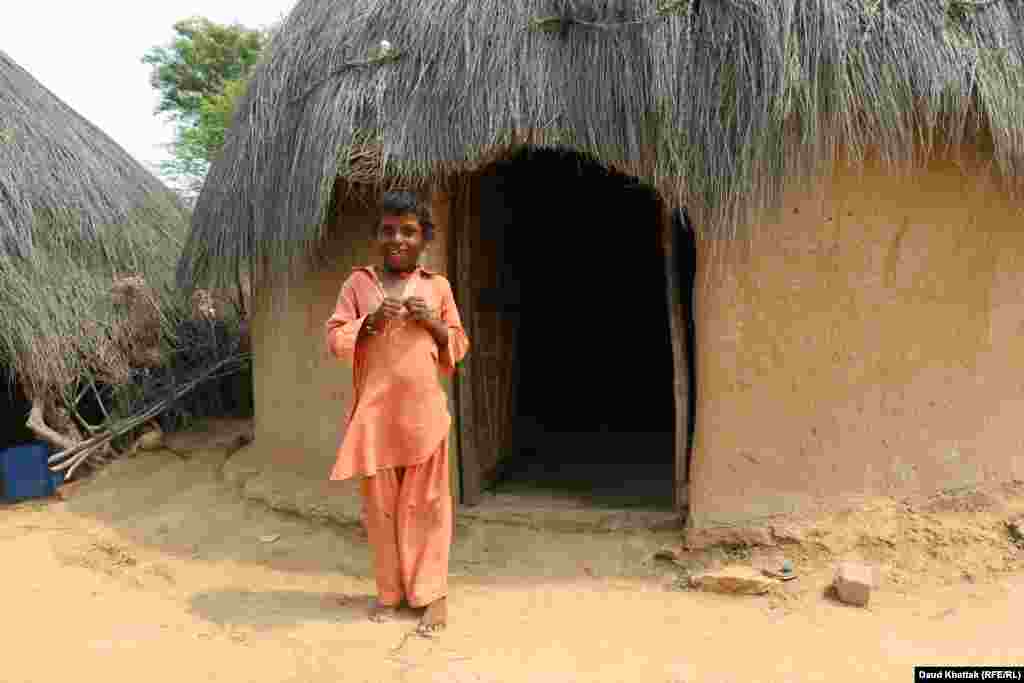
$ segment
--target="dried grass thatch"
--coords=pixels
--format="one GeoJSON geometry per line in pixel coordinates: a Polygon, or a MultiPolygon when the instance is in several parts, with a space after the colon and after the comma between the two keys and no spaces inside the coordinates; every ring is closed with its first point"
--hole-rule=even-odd
{"type": "Polygon", "coordinates": [[[236,272],[253,268],[257,282],[272,274],[301,272],[318,246],[335,176],[350,173],[348,160],[379,143],[375,177],[420,182],[471,168],[477,161],[516,143],[569,147],[653,183],[671,202],[689,207],[700,229],[714,236],[730,235],[754,210],[777,205],[784,181],[813,178],[840,156],[857,164],[869,150],[906,169],[937,153],[936,143],[955,151],[965,138],[990,140],[995,172],[1009,187],[1024,184],[1024,6],[1018,0],[452,0],[301,0],[282,26],[239,107],[223,153],[211,170],[193,217],[193,231],[179,266],[179,281],[191,284],[213,279],[228,285],[236,272]]]}
{"type": "Polygon", "coordinates": [[[130,367],[141,363],[133,355],[170,327],[162,311],[174,296],[173,267],[187,230],[187,215],[175,195],[104,133],[68,107],[5,54],[0,51],[0,364],[8,365],[33,396],[50,395],[72,388],[84,376],[106,376],[111,382],[126,377],[130,367]],[[154,299],[144,325],[131,318],[132,311],[144,310],[125,299],[144,294],[154,299]]]}

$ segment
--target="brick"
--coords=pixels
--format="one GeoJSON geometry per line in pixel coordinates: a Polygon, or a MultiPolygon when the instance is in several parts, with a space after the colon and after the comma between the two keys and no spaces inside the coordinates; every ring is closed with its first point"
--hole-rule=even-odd
{"type": "Polygon", "coordinates": [[[779,582],[765,576],[753,568],[742,566],[730,566],[717,571],[700,574],[691,577],[690,582],[692,586],[701,590],[727,594],[748,595],[760,595],[766,593],[779,582]]]}
{"type": "Polygon", "coordinates": [[[845,603],[858,606],[866,606],[869,602],[872,589],[877,587],[878,581],[877,571],[869,565],[855,562],[843,562],[838,565],[834,585],[838,599],[845,603]]]}

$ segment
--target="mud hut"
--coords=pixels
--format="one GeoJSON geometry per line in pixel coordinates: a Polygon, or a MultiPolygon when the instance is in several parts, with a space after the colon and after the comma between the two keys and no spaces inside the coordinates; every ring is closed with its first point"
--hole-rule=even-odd
{"type": "MultiPolygon", "coordinates": [[[[187,231],[187,216],[175,195],[104,133],[67,106],[4,53],[0,51],[0,366],[4,368],[5,428],[9,442],[23,440],[28,401],[47,407],[34,423],[56,443],[65,443],[70,433],[83,428],[64,407],[73,410],[85,387],[127,382],[133,368],[151,366],[161,361],[153,356],[162,335],[161,307],[173,291],[173,270],[187,231]],[[63,424],[43,423],[43,418],[63,424]]],[[[90,418],[102,421],[102,413],[90,418]]]]}
{"type": "Polygon", "coordinates": [[[288,17],[241,103],[225,147],[197,203],[178,278],[185,285],[228,283],[240,272],[252,273],[256,287],[253,326],[257,448],[271,466],[326,478],[345,412],[347,370],[325,355],[322,327],[348,269],[365,260],[375,192],[394,184],[432,190],[441,234],[427,261],[452,279],[474,348],[453,386],[461,503],[478,503],[495,482],[582,489],[591,501],[673,506],[686,514],[693,543],[764,529],[778,519],[850,505],[872,495],[910,495],[1024,476],[1016,416],[1024,405],[1024,389],[1012,371],[1022,363],[1024,224],[1024,5],[1006,0],[795,2],[603,1],[532,0],[507,3],[301,0],[288,17]]]}

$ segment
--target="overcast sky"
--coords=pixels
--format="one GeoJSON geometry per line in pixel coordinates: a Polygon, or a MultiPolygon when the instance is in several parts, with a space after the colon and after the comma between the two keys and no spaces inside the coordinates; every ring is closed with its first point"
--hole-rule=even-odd
{"type": "Polygon", "coordinates": [[[0,14],[0,48],[72,108],[99,127],[147,167],[168,156],[164,148],[173,137],[173,128],[153,114],[158,96],[149,83],[149,68],[141,63],[142,55],[152,46],[169,42],[173,35],[172,25],[179,19],[200,15],[221,23],[237,22],[253,28],[265,26],[285,16],[297,0],[10,0],[0,14]]]}

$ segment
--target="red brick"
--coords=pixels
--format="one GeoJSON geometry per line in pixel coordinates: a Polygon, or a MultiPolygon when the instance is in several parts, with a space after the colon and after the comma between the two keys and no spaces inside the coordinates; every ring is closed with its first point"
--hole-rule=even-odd
{"type": "Polygon", "coordinates": [[[773,579],[766,577],[760,572],[752,568],[743,566],[733,566],[714,571],[692,576],[690,580],[691,586],[702,590],[721,593],[744,595],[760,595],[768,592],[778,582],[773,579]]]}
{"type": "Polygon", "coordinates": [[[853,562],[843,562],[838,566],[834,583],[837,596],[844,603],[859,606],[866,606],[869,602],[872,589],[877,586],[877,572],[869,565],[853,562]]]}

